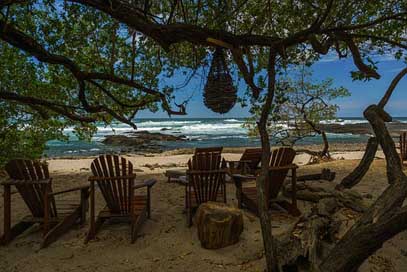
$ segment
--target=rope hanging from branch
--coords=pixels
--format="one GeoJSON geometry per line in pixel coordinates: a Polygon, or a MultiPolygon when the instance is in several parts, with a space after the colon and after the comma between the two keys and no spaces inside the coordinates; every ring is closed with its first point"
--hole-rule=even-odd
{"type": "Polygon", "coordinates": [[[228,112],[232,109],[235,104],[237,100],[237,90],[233,85],[233,81],[228,68],[223,49],[221,47],[217,47],[213,55],[210,70],[208,75],[206,84],[204,88],[204,102],[205,106],[215,112],[223,114],[228,112]]]}

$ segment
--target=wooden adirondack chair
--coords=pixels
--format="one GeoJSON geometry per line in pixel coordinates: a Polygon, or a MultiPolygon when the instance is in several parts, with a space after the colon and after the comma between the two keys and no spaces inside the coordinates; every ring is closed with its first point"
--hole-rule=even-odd
{"type": "MultiPolygon", "coordinates": [[[[170,169],[166,171],[164,175],[167,177],[167,181],[168,183],[172,182],[176,182],[180,183],[185,184],[186,180],[186,175],[185,170],[171,169],[170,169]]],[[[218,153],[219,155],[222,153],[223,147],[209,147],[207,148],[195,148],[194,153],[194,155],[210,153],[218,153]]]]}
{"type": "Polygon", "coordinates": [[[5,167],[10,179],[2,183],[4,187],[4,234],[1,240],[1,244],[6,244],[32,226],[36,223],[42,224],[44,237],[41,244],[41,248],[48,246],[77,223],[83,224],[86,219],[86,213],[88,206],[89,186],[83,186],[62,191],[56,192],[52,192],[52,178],[50,178],[47,165],[38,161],[26,160],[11,160],[5,167]],[[27,216],[11,228],[11,186],[14,185],[31,212],[31,216],[27,216]],[[72,191],[80,191],[80,202],[78,203],[56,201],[55,197],[72,191]]]}
{"type": "Polygon", "coordinates": [[[255,174],[255,172],[259,169],[258,166],[261,160],[262,153],[262,149],[260,148],[246,148],[239,161],[227,161],[230,174],[255,174]]]}
{"type": "Polygon", "coordinates": [[[196,155],[188,162],[187,179],[185,190],[185,205],[187,217],[187,225],[191,227],[193,214],[199,206],[201,204],[210,201],[222,201],[226,204],[226,190],[225,179],[226,171],[224,167],[225,162],[221,157],[220,153],[215,152],[213,153],[203,153],[196,155]]]}
{"type": "Polygon", "coordinates": [[[121,157],[113,155],[103,155],[95,159],[91,165],[93,176],[89,178],[91,191],[90,190],[91,206],[90,212],[91,214],[90,229],[86,238],[85,243],[95,238],[97,232],[106,220],[114,218],[121,218],[131,223],[131,243],[134,243],[137,237],[137,233],[144,221],[151,216],[151,199],[150,195],[152,186],[156,183],[156,180],[151,179],[140,183],[135,181],[136,176],[133,172],[133,167],[132,163],[121,157]],[[95,221],[95,181],[99,187],[106,202],[105,208],[100,211],[95,221]],[[147,188],[147,194],[136,194],[136,189],[147,188]]]}
{"type": "Polygon", "coordinates": [[[403,166],[405,163],[403,162],[407,161],[407,132],[402,132],[404,133],[400,134],[399,146],[400,150],[400,158],[403,166]]]}
{"type": "MultiPolygon", "coordinates": [[[[300,213],[297,207],[295,190],[296,180],[296,169],[298,168],[293,162],[296,152],[290,148],[283,147],[272,151],[269,169],[269,176],[266,183],[266,199],[270,206],[274,203],[295,216],[299,215],[300,213]],[[292,202],[290,203],[284,200],[278,201],[277,197],[288,174],[289,170],[291,170],[292,176],[291,174],[293,192],[292,195],[292,202]]],[[[256,176],[233,175],[236,187],[239,208],[245,207],[257,215],[258,215],[257,192],[257,188],[252,186],[243,186],[243,181],[252,181],[256,179],[256,176]]]]}

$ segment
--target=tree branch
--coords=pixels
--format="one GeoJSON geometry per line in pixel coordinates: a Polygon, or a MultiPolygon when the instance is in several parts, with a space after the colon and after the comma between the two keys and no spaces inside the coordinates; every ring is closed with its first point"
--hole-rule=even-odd
{"type": "MultiPolygon", "coordinates": [[[[72,120],[87,123],[96,122],[98,118],[92,117],[79,115],[72,112],[71,110],[78,109],[75,107],[54,103],[50,101],[29,96],[23,96],[16,93],[1,90],[0,93],[0,99],[17,102],[21,104],[27,105],[38,111],[40,110],[35,106],[44,106],[54,112],[62,115],[72,120]]],[[[44,113],[38,112],[42,115],[44,113]]]]}

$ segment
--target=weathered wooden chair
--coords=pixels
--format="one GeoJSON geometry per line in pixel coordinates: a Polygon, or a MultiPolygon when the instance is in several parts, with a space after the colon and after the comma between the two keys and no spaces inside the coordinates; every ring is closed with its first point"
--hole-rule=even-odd
{"type": "Polygon", "coordinates": [[[260,148],[247,148],[244,152],[239,160],[240,161],[232,161],[228,160],[227,162],[230,175],[231,174],[255,174],[255,172],[259,169],[258,166],[261,160],[262,153],[262,149],[260,148]]]}
{"type": "Polygon", "coordinates": [[[48,246],[77,223],[83,224],[86,219],[86,213],[88,206],[89,186],[83,186],[62,191],[52,192],[52,178],[50,178],[48,168],[46,164],[38,161],[26,160],[12,160],[6,164],[5,169],[10,178],[1,184],[4,186],[4,234],[0,241],[2,244],[6,244],[32,226],[36,223],[41,224],[43,229],[43,240],[41,244],[41,248],[48,246]],[[15,186],[31,213],[31,215],[24,218],[11,228],[11,185],[15,186]],[[75,191],[80,191],[80,199],[79,203],[68,201],[56,201],[55,197],[64,194],[75,191]]]}
{"type": "Polygon", "coordinates": [[[105,221],[109,219],[122,219],[131,223],[131,243],[134,243],[137,237],[137,233],[146,218],[150,218],[151,212],[151,197],[150,195],[152,186],[157,182],[153,179],[142,182],[135,182],[136,174],[133,173],[133,167],[132,163],[121,157],[113,155],[103,155],[95,159],[91,165],[91,169],[93,176],[89,178],[91,191],[90,192],[91,199],[90,220],[90,229],[86,238],[85,242],[95,238],[97,232],[105,221]],[[105,208],[100,211],[95,221],[95,181],[99,187],[106,202],[105,208]],[[147,194],[136,194],[136,189],[147,188],[147,194]]]}
{"type": "Polygon", "coordinates": [[[403,162],[407,161],[407,132],[404,132],[400,134],[399,144],[400,152],[400,158],[403,166],[404,165],[406,164],[403,162]]]}
{"type": "MultiPolygon", "coordinates": [[[[290,148],[283,147],[272,151],[271,160],[270,158],[269,175],[266,184],[266,200],[269,204],[269,207],[276,205],[292,214],[296,216],[300,214],[300,213],[297,207],[296,198],[296,192],[295,188],[296,182],[296,169],[298,168],[293,162],[296,152],[290,148]],[[279,200],[277,199],[289,170],[291,170],[292,188],[293,189],[292,196],[292,202],[290,203],[284,200],[279,200]]],[[[249,175],[251,176],[237,174],[232,176],[235,182],[237,192],[238,204],[239,208],[245,207],[258,216],[257,190],[256,186],[243,186],[243,182],[248,181],[252,181],[256,179],[256,175],[249,175]]]]}
{"type": "Polygon", "coordinates": [[[193,214],[202,202],[203,203],[210,201],[221,201],[226,203],[226,189],[225,180],[226,170],[224,167],[225,162],[221,157],[220,153],[215,152],[213,153],[203,153],[196,155],[188,162],[188,166],[185,190],[185,206],[187,217],[187,225],[191,227],[193,214]]]}
{"type": "MultiPolygon", "coordinates": [[[[168,183],[175,182],[181,183],[185,183],[186,178],[186,174],[185,170],[173,169],[168,169],[164,174],[167,178],[168,183]]],[[[216,153],[221,154],[223,149],[223,147],[208,147],[206,148],[195,148],[194,153],[194,155],[209,153],[216,153]]]]}

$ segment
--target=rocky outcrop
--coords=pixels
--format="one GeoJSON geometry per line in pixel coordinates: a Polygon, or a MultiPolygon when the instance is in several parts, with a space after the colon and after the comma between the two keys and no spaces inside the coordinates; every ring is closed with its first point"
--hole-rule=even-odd
{"type": "Polygon", "coordinates": [[[157,133],[151,133],[147,131],[139,131],[135,132],[130,132],[125,135],[110,135],[106,136],[102,143],[107,145],[118,146],[122,147],[122,152],[135,152],[139,151],[144,152],[157,153],[162,152],[160,142],[175,141],[184,141],[186,140],[185,136],[181,135],[177,136],[167,134],[157,133]]]}

